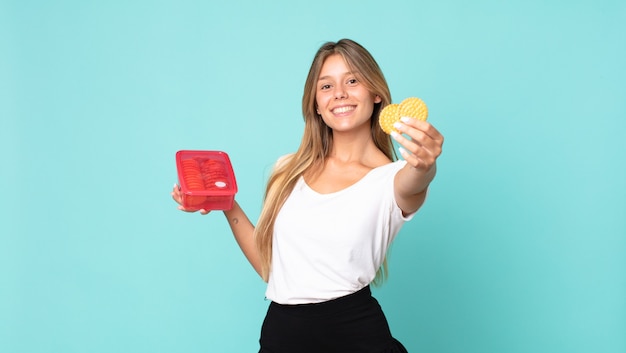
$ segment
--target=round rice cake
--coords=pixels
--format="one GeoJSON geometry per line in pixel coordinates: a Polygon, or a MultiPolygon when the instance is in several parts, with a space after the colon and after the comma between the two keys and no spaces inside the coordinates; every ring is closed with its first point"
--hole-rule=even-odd
{"type": "Polygon", "coordinates": [[[379,124],[385,133],[390,134],[394,129],[393,125],[397,120],[398,122],[400,117],[399,112],[400,107],[399,104],[389,104],[380,112],[379,119],[379,124]]]}
{"type": "Polygon", "coordinates": [[[422,121],[426,121],[428,116],[428,110],[426,104],[419,98],[414,97],[410,97],[403,100],[400,104],[400,109],[399,111],[400,117],[405,117],[403,116],[414,118],[422,121]]]}
{"type": "Polygon", "coordinates": [[[391,104],[386,106],[381,112],[379,118],[379,123],[383,131],[388,134],[395,130],[394,123],[400,121],[400,117],[408,117],[424,121],[426,121],[428,116],[428,110],[426,104],[420,98],[410,97],[405,99],[399,104],[391,104]]]}

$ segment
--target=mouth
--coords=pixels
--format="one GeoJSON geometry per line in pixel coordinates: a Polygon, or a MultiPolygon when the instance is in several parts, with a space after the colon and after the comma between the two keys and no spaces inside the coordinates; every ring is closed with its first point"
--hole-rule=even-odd
{"type": "Polygon", "coordinates": [[[355,111],[356,106],[352,105],[346,105],[348,106],[343,106],[337,107],[331,110],[333,114],[341,114],[353,111],[354,109],[355,111]]]}

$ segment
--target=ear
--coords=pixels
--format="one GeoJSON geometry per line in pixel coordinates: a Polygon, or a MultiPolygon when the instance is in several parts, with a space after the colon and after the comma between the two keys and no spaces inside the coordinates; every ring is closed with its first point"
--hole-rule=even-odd
{"type": "Polygon", "coordinates": [[[380,103],[382,102],[382,98],[378,95],[376,95],[374,99],[374,103],[380,103]]]}

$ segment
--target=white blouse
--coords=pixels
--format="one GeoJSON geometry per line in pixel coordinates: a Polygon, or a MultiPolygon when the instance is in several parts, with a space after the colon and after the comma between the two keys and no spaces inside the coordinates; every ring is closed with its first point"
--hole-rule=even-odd
{"type": "Polygon", "coordinates": [[[271,269],[266,292],[266,298],[281,304],[295,304],[323,302],[353,293],[368,285],[374,278],[386,255],[389,246],[405,222],[411,219],[413,214],[404,217],[394,198],[394,176],[405,165],[407,161],[397,161],[371,170],[361,179],[353,185],[334,193],[320,194],[309,187],[301,176],[279,213],[274,226],[271,269]]]}

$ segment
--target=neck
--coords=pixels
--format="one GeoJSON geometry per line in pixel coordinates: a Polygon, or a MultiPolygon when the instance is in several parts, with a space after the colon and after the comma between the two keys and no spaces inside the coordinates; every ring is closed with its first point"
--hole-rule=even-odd
{"type": "Polygon", "coordinates": [[[330,152],[329,157],[338,161],[345,162],[356,162],[363,161],[366,157],[371,156],[373,152],[377,150],[368,129],[367,131],[357,133],[355,132],[344,133],[340,132],[333,132],[333,144],[330,152]]]}

